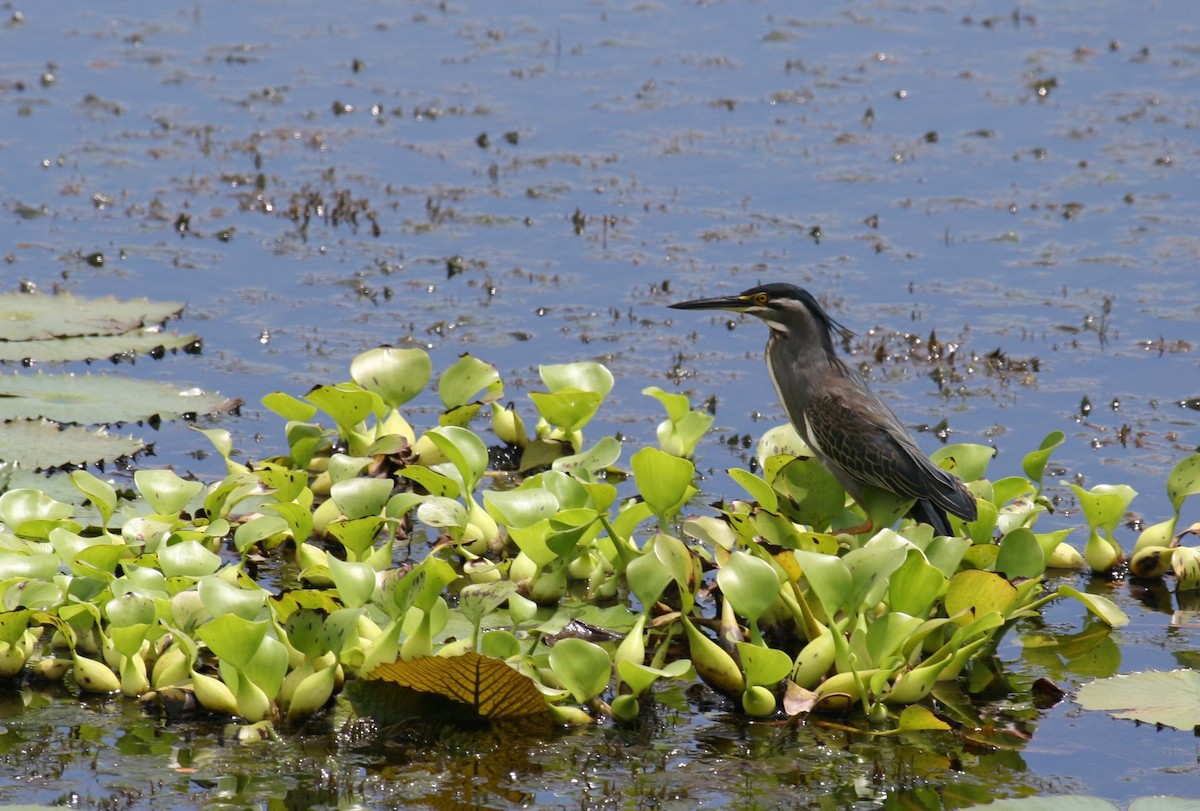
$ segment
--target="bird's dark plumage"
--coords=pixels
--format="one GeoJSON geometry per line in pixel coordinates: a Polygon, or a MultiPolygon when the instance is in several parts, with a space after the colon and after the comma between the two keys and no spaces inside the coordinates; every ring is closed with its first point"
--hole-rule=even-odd
{"type": "Polygon", "coordinates": [[[765,321],[772,331],[766,347],[767,364],[780,401],[798,433],[849,494],[861,503],[867,486],[916,500],[910,514],[917,520],[931,524],[942,536],[951,534],[947,512],[969,521],[977,517],[977,503],[960,479],[930,461],[894,413],[837,354],[834,339],[849,332],[827,314],[810,292],[794,285],[775,283],[749,289],[738,295],[681,302],[669,306],[679,309],[722,309],[751,314],[765,321]]]}

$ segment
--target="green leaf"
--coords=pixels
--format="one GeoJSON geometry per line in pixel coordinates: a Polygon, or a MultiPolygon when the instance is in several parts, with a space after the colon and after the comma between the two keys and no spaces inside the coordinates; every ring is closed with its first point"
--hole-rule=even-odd
{"type": "Polygon", "coordinates": [[[666,587],[673,579],[672,571],[666,567],[652,554],[643,554],[631,561],[626,568],[626,577],[630,590],[645,610],[649,609],[658,601],[666,587]]]}
{"type": "Polygon", "coordinates": [[[389,478],[356,477],[334,482],[330,489],[330,498],[334,501],[342,515],[349,519],[381,516],[390,497],[395,482],[389,478]]]}
{"type": "Polygon", "coordinates": [[[21,527],[28,523],[44,521],[58,521],[70,518],[74,511],[72,505],[56,501],[39,490],[31,489],[8,490],[0,495],[0,520],[9,531],[15,534],[22,534],[21,527]]]}
{"type": "Polygon", "coordinates": [[[394,409],[408,402],[425,388],[432,375],[432,365],[428,354],[422,349],[401,349],[390,347],[379,347],[360,354],[351,362],[350,371],[352,379],[364,389],[378,395],[389,408],[394,409]]]}
{"type": "MultiPolygon", "coordinates": [[[[716,578],[722,592],[737,613],[754,623],[776,604],[780,587],[779,579],[774,568],[770,563],[739,550],[732,553],[719,570],[716,578]]],[[[753,682],[766,685],[772,682],[753,682]]]]}
{"type": "Polygon", "coordinates": [[[252,620],[259,616],[265,603],[266,592],[257,586],[249,589],[240,588],[227,582],[217,575],[210,575],[199,580],[198,587],[199,595],[206,610],[214,617],[221,617],[225,615],[235,615],[247,620],[252,620]]]}
{"type": "Polygon", "coordinates": [[[1130,619],[1117,605],[1107,598],[1100,595],[1085,593],[1065,584],[1059,586],[1055,593],[1059,596],[1071,597],[1081,602],[1095,615],[1111,627],[1121,627],[1129,623],[1130,619]]]}
{"type": "Polygon", "coordinates": [[[561,472],[577,474],[581,472],[591,475],[595,475],[616,464],[621,454],[621,443],[612,436],[604,436],[591,447],[579,453],[557,458],[552,463],[553,470],[561,472]]]}
{"type": "Polygon", "coordinates": [[[479,398],[482,392],[484,400],[494,400],[503,396],[503,386],[498,372],[494,366],[465,353],[441,375],[438,386],[439,397],[447,410],[463,406],[479,398]]]}
{"type": "Polygon", "coordinates": [[[88,499],[95,506],[101,517],[101,527],[107,527],[117,504],[116,492],[112,485],[85,470],[75,470],[70,477],[72,482],[88,499]]]}
{"type": "Polygon", "coordinates": [[[990,446],[974,444],[956,444],[941,447],[930,455],[931,460],[947,470],[953,472],[965,481],[973,481],[984,478],[988,466],[995,453],[995,449],[990,446]]]}
{"type": "Polygon", "coordinates": [[[1031,452],[1024,457],[1022,464],[1023,471],[1028,478],[1034,482],[1040,492],[1043,481],[1044,471],[1052,453],[1065,442],[1065,433],[1056,430],[1047,435],[1043,440],[1038,450],[1031,452]]]}
{"type": "Polygon", "coordinates": [[[345,384],[337,386],[322,386],[314,389],[305,396],[308,401],[330,416],[342,430],[351,430],[374,412],[376,403],[380,401],[377,396],[358,387],[345,384]]]}
{"type": "Polygon", "coordinates": [[[853,578],[845,562],[840,557],[794,549],[793,554],[802,567],[804,577],[822,605],[827,617],[832,618],[847,605],[853,589],[853,578]]]}
{"type": "Polygon", "coordinates": [[[196,628],[196,636],[221,660],[228,663],[238,670],[243,670],[254,656],[258,654],[270,625],[268,621],[250,621],[236,614],[224,614],[196,628]]]}
{"type": "Polygon", "coordinates": [[[1123,521],[1125,512],[1136,495],[1136,491],[1127,485],[1097,485],[1087,491],[1072,483],[1071,487],[1075,494],[1090,526],[1094,528],[1103,529],[1110,533],[1123,521]]]}
{"type": "Polygon", "coordinates": [[[610,371],[600,363],[581,361],[560,365],[539,365],[539,374],[551,393],[555,393],[567,389],[573,389],[597,394],[602,399],[609,394],[613,386],[614,380],[610,371]]]}
{"type": "Polygon", "coordinates": [[[129,378],[117,375],[38,373],[16,372],[0,375],[0,388],[5,395],[0,401],[0,421],[48,419],[60,424],[107,425],[144,421],[156,417],[165,420],[188,415],[205,415],[228,411],[235,404],[218,394],[156,382],[129,378]]]}
{"type": "Polygon", "coordinates": [[[630,460],[638,490],[662,523],[668,523],[679,510],[697,491],[691,484],[695,471],[693,464],[688,460],[673,456],[655,448],[646,447],[638,451],[630,460]]]}
{"type": "Polygon", "coordinates": [[[146,500],[156,514],[164,516],[178,515],[203,488],[203,482],[184,480],[169,469],[144,469],[134,472],[134,480],[139,492],[146,500]]]}
{"type": "Polygon", "coordinates": [[[1044,573],[1046,567],[1043,549],[1037,538],[1032,531],[1024,527],[1020,527],[1005,535],[1000,544],[998,556],[994,565],[994,570],[1005,574],[1009,579],[1038,577],[1044,573]]]}
{"type": "Polygon", "coordinates": [[[472,432],[464,428],[452,426],[444,426],[429,430],[426,435],[442,453],[454,466],[461,476],[466,494],[472,492],[486,473],[488,462],[488,451],[482,440],[472,432]]]}
{"type": "Polygon", "coordinates": [[[195,540],[184,540],[158,549],[159,564],[165,577],[170,578],[180,577],[199,578],[216,572],[222,563],[220,557],[195,540]]]}
{"type": "Polygon", "coordinates": [[[43,470],[70,465],[82,467],[101,462],[133,457],[146,449],[141,439],[111,435],[105,428],[89,429],[74,425],[63,426],[47,420],[18,420],[0,424],[0,460],[18,463],[26,470],[43,470]]]}
{"type": "Polygon", "coordinates": [[[342,602],[348,608],[359,608],[369,602],[376,588],[376,572],[369,564],[361,562],[342,561],[331,555],[327,557],[328,568],[342,602]]]}
{"type": "Polygon", "coordinates": [[[775,491],[767,481],[746,470],[739,468],[732,468],[727,470],[728,475],[749,494],[752,500],[756,502],[764,509],[772,513],[777,513],[779,509],[778,497],[775,491]]]}
{"type": "Polygon", "coordinates": [[[484,504],[493,518],[509,527],[524,528],[556,515],[559,509],[558,499],[549,490],[539,487],[522,487],[506,491],[494,488],[484,492],[484,504]]]}
{"type": "Polygon", "coordinates": [[[1193,454],[1178,462],[1168,475],[1167,482],[1167,492],[1174,509],[1178,515],[1185,498],[1200,492],[1200,454],[1193,454]]]}
{"type": "Polygon", "coordinates": [[[938,717],[927,707],[917,704],[907,706],[901,711],[898,721],[898,728],[904,732],[931,730],[943,731],[953,729],[950,725],[938,717]]]}
{"type": "Polygon", "coordinates": [[[739,641],[736,646],[744,674],[747,687],[757,685],[768,686],[775,685],[789,675],[794,663],[789,655],[780,650],[739,641]]]}
{"type": "Polygon", "coordinates": [[[593,392],[576,389],[564,389],[554,393],[532,392],[528,393],[540,415],[546,422],[568,433],[581,429],[593,418],[602,401],[602,396],[593,392]]]}
{"type": "Polygon", "coordinates": [[[1149,671],[1111,677],[1087,684],[1080,688],[1077,695],[1077,702],[1087,710],[1106,710],[1115,717],[1169,726],[1189,731],[1200,725],[1200,672],[1193,670],[1175,670],[1164,672],[1149,671]]]}
{"type": "Polygon", "coordinates": [[[305,402],[289,394],[277,391],[266,394],[261,400],[262,404],[272,412],[290,422],[306,423],[311,420],[318,410],[314,405],[305,402]]]}
{"type": "Polygon", "coordinates": [[[555,643],[549,654],[549,663],[555,675],[578,703],[586,703],[602,693],[608,686],[611,676],[611,661],[607,652],[595,644],[579,638],[564,638],[555,643]]]}
{"type": "Polygon", "coordinates": [[[909,549],[903,564],[894,571],[888,579],[888,603],[893,610],[915,616],[928,616],[929,610],[940,595],[946,583],[946,577],[941,571],[929,563],[918,549],[909,549]]]}

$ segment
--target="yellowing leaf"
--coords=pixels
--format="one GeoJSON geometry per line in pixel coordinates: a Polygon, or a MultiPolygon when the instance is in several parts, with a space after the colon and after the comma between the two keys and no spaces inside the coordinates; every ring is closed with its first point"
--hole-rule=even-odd
{"type": "Polygon", "coordinates": [[[469,652],[455,657],[428,656],[380,665],[371,672],[367,678],[389,682],[421,692],[436,694],[473,708],[479,716],[491,719],[521,717],[549,712],[545,700],[532,681],[507,665],[504,661],[469,652]]]}

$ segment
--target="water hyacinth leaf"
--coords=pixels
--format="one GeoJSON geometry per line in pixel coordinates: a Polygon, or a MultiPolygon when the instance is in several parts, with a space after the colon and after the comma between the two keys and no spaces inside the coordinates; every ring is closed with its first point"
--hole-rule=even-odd
{"type": "Polygon", "coordinates": [[[1097,485],[1089,490],[1085,490],[1077,485],[1071,485],[1090,527],[1106,530],[1109,535],[1120,524],[1129,505],[1137,494],[1135,490],[1127,485],[1097,485]]]}
{"type": "Polygon", "coordinates": [[[74,511],[72,505],[57,501],[36,489],[8,490],[0,495],[0,520],[7,529],[15,534],[21,534],[21,527],[27,523],[46,521],[54,522],[70,518],[74,511]]]}
{"type": "Polygon", "coordinates": [[[554,516],[559,511],[559,501],[551,491],[538,487],[522,487],[515,490],[504,491],[490,490],[484,492],[483,499],[487,511],[498,521],[510,527],[526,528],[537,522],[554,516]]]}
{"type": "Polygon", "coordinates": [[[889,578],[888,593],[888,603],[893,610],[915,616],[927,616],[930,608],[941,594],[947,578],[938,568],[930,564],[918,549],[909,549],[903,564],[894,571],[889,578]]]}
{"type": "Polygon", "coordinates": [[[0,389],[6,393],[0,400],[0,421],[48,419],[60,424],[105,425],[142,422],[154,417],[173,419],[184,415],[221,413],[235,408],[239,404],[216,394],[166,384],[111,375],[26,373],[0,374],[0,389]]]}
{"type": "Polygon", "coordinates": [[[389,347],[381,347],[364,352],[352,360],[350,368],[351,378],[364,389],[376,393],[391,410],[408,402],[425,388],[432,376],[432,364],[427,353],[421,349],[404,349],[389,347]]]}
{"type": "Polygon", "coordinates": [[[842,558],[852,577],[853,587],[848,599],[850,608],[868,608],[879,602],[888,589],[888,577],[905,562],[911,543],[890,529],[885,529],[876,534],[862,547],[852,550],[842,558]]]}
{"type": "Polygon", "coordinates": [[[1076,701],[1087,710],[1103,710],[1118,718],[1164,725],[1183,730],[1191,730],[1200,725],[1200,672],[1188,669],[1162,672],[1150,671],[1116,676],[1085,684],[1078,690],[1076,701]]]}
{"type": "Polygon", "coordinates": [[[1193,454],[1178,462],[1167,477],[1167,492],[1175,511],[1179,512],[1185,499],[1190,496],[1200,492],[1200,454],[1193,454]]]}
{"type": "Polygon", "coordinates": [[[380,516],[370,516],[346,521],[334,521],[327,525],[326,531],[346,549],[348,559],[360,561],[365,561],[374,550],[373,545],[387,521],[380,516]]]}
{"type": "Polygon", "coordinates": [[[270,625],[268,621],[251,621],[232,613],[216,617],[196,629],[196,637],[206,645],[219,660],[230,665],[238,670],[243,670],[259,652],[270,625]]]}
{"type": "MultiPolygon", "coordinates": [[[[774,568],[770,563],[739,550],[732,553],[717,573],[717,582],[723,593],[737,613],[754,623],[775,605],[778,595],[780,584],[774,568]]],[[[763,685],[768,682],[755,682],[763,685]]]]}
{"type": "Polygon", "coordinates": [[[289,422],[306,423],[311,420],[318,410],[313,404],[305,402],[287,393],[277,391],[266,394],[261,400],[263,406],[289,422]]]}
{"type": "Polygon", "coordinates": [[[602,398],[609,394],[614,384],[614,379],[610,371],[603,365],[595,362],[581,361],[558,365],[539,365],[539,374],[551,393],[555,393],[568,388],[597,394],[602,398]]]}
{"type": "Polygon", "coordinates": [[[33,580],[49,580],[57,573],[62,562],[57,554],[6,554],[0,556],[0,580],[20,579],[33,580]]]}
{"type": "Polygon", "coordinates": [[[747,686],[761,685],[766,686],[775,685],[789,675],[793,666],[792,658],[782,650],[747,643],[739,642],[736,646],[747,686]]]}
{"type": "Polygon", "coordinates": [[[827,617],[832,618],[844,607],[846,607],[853,591],[853,578],[845,562],[840,558],[834,556],[794,549],[793,554],[799,562],[806,580],[818,597],[827,617]]]}
{"type": "Polygon", "coordinates": [[[626,577],[630,590],[645,610],[649,610],[659,599],[669,583],[673,580],[672,572],[653,555],[643,554],[630,562],[626,569],[626,577]]]}
{"type": "Polygon", "coordinates": [[[352,430],[376,410],[376,405],[381,403],[378,396],[348,384],[330,386],[321,386],[313,389],[306,396],[307,400],[332,418],[338,426],[346,430],[352,430]]]}
{"type": "Polygon", "coordinates": [[[464,353],[455,363],[444,371],[438,383],[438,393],[444,407],[448,410],[463,406],[475,400],[494,400],[503,396],[503,385],[497,369],[491,364],[464,353]]]}
{"type": "MultiPolygon", "coordinates": [[[[308,484],[308,477],[304,470],[293,470],[277,467],[264,467],[255,471],[262,484],[271,490],[271,494],[278,502],[291,502],[301,498],[308,484]]],[[[307,496],[311,504],[311,491],[307,496]]]]}
{"type": "Polygon", "coordinates": [[[517,587],[510,581],[498,581],[493,583],[473,584],[464,587],[460,593],[460,599],[459,606],[463,614],[472,625],[478,626],[483,617],[493,612],[508,600],[509,596],[515,592],[517,587]]]}
{"type": "Polygon", "coordinates": [[[400,469],[398,475],[410,480],[426,491],[430,496],[454,499],[460,495],[462,489],[457,481],[450,477],[426,467],[418,465],[411,465],[400,469]]]}
{"type": "Polygon", "coordinates": [[[472,492],[486,473],[488,464],[488,451],[482,440],[472,432],[464,428],[452,426],[444,426],[427,431],[426,435],[454,466],[460,474],[466,492],[472,492]]]}
{"type": "Polygon", "coordinates": [[[903,732],[927,730],[950,730],[952,727],[933,713],[928,707],[918,704],[911,704],[903,709],[900,713],[898,721],[898,729],[903,732]]]}
{"type": "Polygon", "coordinates": [[[1010,579],[1038,577],[1043,574],[1046,567],[1043,549],[1034,533],[1027,528],[1021,527],[1006,534],[1001,541],[997,558],[994,564],[995,571],[1003,573],[1010,579]]]}
{"type": "Polygon", "coordinates": [[[110,483],[103,480],[86,470],[77,470],[72,472],[70,478],[75,487],[86,496],[101,515],[101,526],[107,527],[117,505],[116,491],[110,483]]]}
{"type": "Polygon", "coordinates": [[[166,578],[182,577],[199,578],[215,573],[221,564],[221,558],[196,540],[183,540],[159,549],[157,555],[162,572],[166,578]]]}
{"type": "Polygon", "coordinates": [[[930,455],[931,460],[968,482],[984,478],[988,466],[995,453],[995,449],[989,446],[974,444],[957,444],[940,447],[930,455]]]}
{"type": "Polygon", "coordinates": [[[593,418],[602,401],[602,396],[593,392],[574,389],[564,389],[555,393],[533,392],[528,393],[541,417],[548,423],[568,433],[579,430],[593,418]]]}
{"type": "Polygon", "coordinates": [[[691,484],[695,473],[694,465],[688,460],[673,456],[655,448],[645,447],[633,455],[631,463],[638,490],[662,523],[669,522],[678,511],[697,491],[691,484]]]}
{"type": "Polygon", "coordinates": [[[348,608],[359,608],[369,602],[376,588],[376,571],[368,564],[363,562],[343,561],[331,555],[327,559],[328,568],[343,604],[348,608]]]}
{"type": "Polygon", "coordinates": [[[1096,616],[1111,627],[1121,627],[1129,623],[1130,619],[1128,615],[1109,599],[1100,595],[1084,593],[1070,586],[1064,584],[1059,586],[1055,593],[1059,596],[1071,597],[1082,603],[1096,616]]]}
{"type": "Polygon", "coordinates": [[[469,652],[458,656],[448,657],[432,656],[380,665],[369,673],[367,680],[377,680],[425,693],[436,694],[469,707],[480,717],[494,719],[543,715],[548,712],[546,702],[532,680],[510,667],[502,660],[469,652]]]}
{"type": "Polygon", "coordinates": [[[976,569],[960,571],[950,578],[944,601],[947,614],[961,626],[966,626],[990,612],[1006,615],[1016,596],[1016,589],[1001,575],[976,569]]]}
{"type": "Polygon", "coordinates": [[[394,483],[390,478],[356,477],[333,482],[330,489],[330,498],[334,501],[342,515],[349,519],[380,516],[391,496],[394,483]]]}
{"type": "Polygon", "coordinates": [[[691,611],[701,578],[700,563],[682,541],[670,535],[659,532],[653,539],[653,555],[670,574],[679,589],[682,613],[687,614],[691,611]]]}
{"type": "Polygon", "coordinates": [[[505,660],[517,656],[521,653],[521,643],[512,632],[501,630],[491,630],[482,635],[479,653],[484,656],[505,660]]]}
{"type": "Polygon", "coordinates": [[[182,512],[188,504],[203,488],[203,482],[184,480],[169,469],[143,469],[134,472],[134,481],[139,492],[146,500],[156,514],[166,516],[176,515],[182,512]]]}
{"type": "Polygon", "coordinates": [[[792,519],[819,528],[827,527],[843,511],[846,497],[845,491],[824,465],[816,458],[797,458],[782,455],[767,458],[764,470],[765,478],[780,497],[780,509],[792,519]]]}
{"type": "Polygon", "coordinates": [[[287,649],[276,637],[265,635],[256,653],[241,670],[240,676],[247,678],[263,691],[267,698],[273,700],[278,694],[289,667],[289,658],[287,649]]]}
{"type": "Polygon", "coordinates": [[[431,527],[444,528],[464,527],[466,523],[467,515],[466,508],[457,500],[441,497],[429,497],[418,505],[416,514],[419,521],[431,527]]]}
{"type": "Polygon", "coordinates": [[[568,473],[583,472],[594,475],[616,464],[621,454],[621,443],[612,436],[604,436],[591,447],[579,453],[560,457],[551,462],[554,471],[568,473]]]}
{"type": "Polygon", "coordinates": [[[903,646],[923,623],[923,619],[897,611],[891,611],[869,624],[866,636],[866,645],[872,664],[881,667],[887,658],[897,654],[903,646]]]}
{"type": "Polygon", "coordinates": [[[656,431],[660,447],[666,452],[679,456],[691,456],[697,442],[701,439],[713,422],[711,415],[691,410],[689,401],[685,395],[667,392],[656,386],[651,386],[642,390],[642,394],[657,399],[663,406],[667,414],[667,419],[659,424],[656,431]]]}
{"type": "Polygon", "coordinates": [[[729,523],[712,516],[701,516],[684,521],[682,528],[685,535],[710,546],[732,552],[737,542],[737,535],[729,523]]]}
{"type": "Polygon", "coordinates": [[[213,617],[236,616],[248,621],[259,616],[265,603],[266,593],[262,588],[243,589],[229,583],[216,574],[199,579],[198,590],[203,606],[213,617]]]}
{"type": "Polygon", "coordinates": [[[10,462],[18,462],[26,470],[36,471],[71,465],[82,467],[101,462],[133,457],[145,450],[145,445],[141,440],[131,437],[122,437],[110,434],[102,427],[93,430],[74,425],[63,426],[47,420],[19,420],[0,424],[0,459],[10,462]]]}
{"type": "Polygon", "coordinates": [[[1024,458],[1022,464],[1023,472],[1036,486],[1039,493],[1042,486],[1045,468],[1053,451],[1062,445],[1065,441],[1065,433],[1056,430],[1047,435],[1043,440],[1038,450],[1028,453],[1024,458]]]}
{"type": "Polygon", "coordinates": [[[775,491],[767,481],[746,470],[739,468],[727,469],[728,475],[747,492],[753,501],[770,513],[777,513],[779,508],[778,497],[775,491]]]}
{"type": "Polygon", "coordinates": [[[234,545],[239,552],[244,553],[256,545],[273,538],[290,532],[289,524],[284,518],[278,515],[260,515],[238,525],[234,533],[234,545]]]}
{"type": "Polygon", "coordinates": [[[549,654],[549,663],[559,681],[570,692],[577,703],[584,704],[602,693],[607,687],[611,678],[611,661],[607,652],[596,644],[579,638],[564,638],[555,643],[549,654]]]}

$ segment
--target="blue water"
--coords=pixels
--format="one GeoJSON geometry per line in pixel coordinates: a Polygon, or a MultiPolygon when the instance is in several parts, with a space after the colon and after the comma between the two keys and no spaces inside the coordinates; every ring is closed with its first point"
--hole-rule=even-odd
{"type": "MultiPolygon", "coordinates": [[[[209,388],[247,401],[241,417],[222,419],[247,457],[279,452],[283,433],[256,403],[264,393],[344,379],[352,356],[379,343],[425,345],[441,370],[466,351],[496,363],[528,420],[537,364],[596,358],[613,368],[618,386],[588,436],[619,432],[637,443],[652,442],[658,406],[638,393],[649,384],[717,400],[717,428],[698,456],[707,496],[731,492],[722,469],[744,461],[716,437],[759,432],[782,419],[761,360],[762,326],[667,310],[666,303],[781,280],[806,285],[854,331],[871,380],[913,426],[948,420],[953,440],[995,444],[997,476],[1018,472],[1021,457],[1053,429],[1069,434],[1056,459],[1062,480],[1130,483],[1142,493],[1134,508],[1152,521],[1167,516],[1163,474],[1197,445],[1196,413],[1176,404],[1200,394],[1195,351],[1200,186],[1196,185],[1200,8],[1178,3],[969,2],[938,6],[869,2],[578,3],[136,2],[41,2],[0,28],[0,249],[4,289],[25,281],[87,295],[147,296],[187,302],[180,329],[201,335],[205,353],[119,367],[117,372],[209,388]],[[360,228],[312,221],[305,236],[281,213],[309,189],[362,202],[360,228]],[[927,337],[959,343],[958,381],[940,394],[928,363],[903,357],[904,333],[927,337]],[[1037,371],[988,372],[983,357],[995,349],[1037,371]],[[99,250],[107,261],[98,269],[80,259],[99,250]],[[191,218],[186,235],[173,226],[182,213],[191,218]],[[465,271],[448,274],[450,258],[461,257],[465,271]]],[[[1029,761],[1049,774],[1087,771],[1091,790],[1121,800],[1174,785],[1148,761],[1091,769],[1091,755],[1029,761]]],[[[157,462],[213,474],[215,466],[190,457],[205,441],[174,425],[155,433],[157,462]]],[[[1093,719],[1139,748],[1149,732],[1093,719]]],[[[1162,630],[1163,615],[1150,613],[1148,647],[1162,630]]]]}

